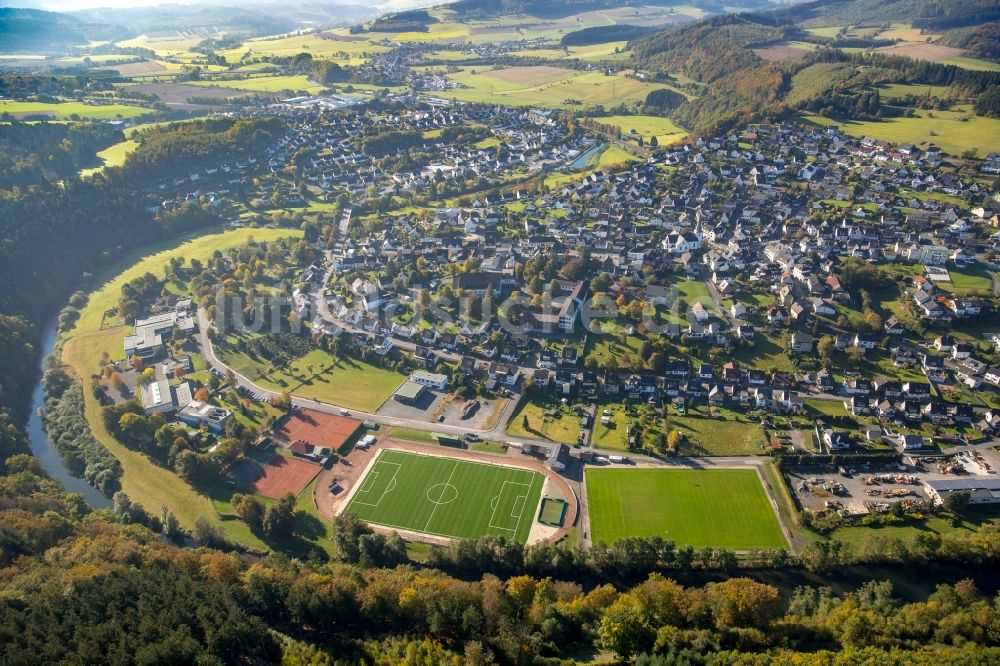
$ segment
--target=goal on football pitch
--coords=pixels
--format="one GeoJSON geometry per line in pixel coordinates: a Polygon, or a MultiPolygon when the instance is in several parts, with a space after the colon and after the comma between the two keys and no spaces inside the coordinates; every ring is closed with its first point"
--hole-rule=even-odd
{"type": "Polygon", "coordinates": [[[522,541],[526,540],[537,511],[544,476],[535,471],[493,463],[383,449],[377,456],[344,510],[370,523],[403,530],[450,538],[473,538],[490,534],[502,535],[522,541]]]}

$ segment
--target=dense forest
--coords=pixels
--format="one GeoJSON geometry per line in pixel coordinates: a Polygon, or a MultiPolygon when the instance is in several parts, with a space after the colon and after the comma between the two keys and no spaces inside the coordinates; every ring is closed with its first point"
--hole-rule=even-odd
{"type": "Polygon", "coordinates": [[[36,183],[74,177],[81,168],[93,164],[95,153],[123,139],[122,131],[108,124],[75,123],[71,124],[51,123],[28,124],[14,121],[0,127],[0,190],[6,190],[16,186],[23,187],[36,183]]]}
{"type": "Polygon", "coordinates": [[[195,170],[206,167],[219,167],[222,162],[231,162],[259,155],[283,133],[280,123],[272,119],[236,120],[228,118],[209,119],[152,128],[138,135],[139,147],[126,158],[125,169],[130,178],[143,178],[163,170],[195,170]]]}
{"type": "Polygon", "coordinates": [[[560,43],[563,47],[574,46],[583,46],[615,41],[629,41],[656,32],[655,28],[622,24],[615,24],[607,26],[595,26],[571,32],[563,36],[560,43]]]}
{"type": "MultiPolygon", "coordinates": [[[[557,663],[567,649],[583,656],[596,649],[645,664],[742,664],[983,663],[1000,658],[1000,604],[968,582],[940,586],[926,600],[905,602],[887,582],[872,582],[843,597],[823,588],[801,587],[785,600],[777,588],[742,576],[699,585],[683,585],[657,573],[631,585],[587,584],[530,575],[457,577],[429,568],[400,563],[398,544],[345,517],[334,524],[340,562],[312,565],[273,556],[249,561],[218,548],[184,549],[167,544],[142,526],[119,524],[132,513],[127,500],[116,498],[115,511],[90,512],[78,501],[68,501],[26,455],[7,460],[7,474],[0,478],[4,522],[0,535],[0,561],[5,567],[5,593],[0,601],[0,660],[13,664],[48,662],[99,663],[145,662],[259,664],[286,659],[286,663],[401,663],[404,654],[427,663],[557,663]]],[[[507,541],[495,538],[484,543],[484,551],[504,552],[507,541]]]]}

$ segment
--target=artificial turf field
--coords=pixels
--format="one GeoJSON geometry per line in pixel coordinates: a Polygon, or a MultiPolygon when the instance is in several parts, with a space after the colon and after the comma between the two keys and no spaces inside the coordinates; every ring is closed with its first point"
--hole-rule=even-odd
{"type": "Polygon", "coordinates": [[[585,474],[592,539],[610,544],[623,537],[659,535],[680,545],[723,547],[739,550],[758,548],[782,548],[788,546],[778,521],[755,471],[747,469],[588,469],[585,474]]]}
{"type": "Polygon", "coordinates": [[[475,538],[490,534],[507,536],[522,542],[526,542],[537,509],[544,478],[542,474],[530,470],[444,457],[423,455],[393,450],[382,450],[344,510],[370,523],[448,538],[475,538]]]}

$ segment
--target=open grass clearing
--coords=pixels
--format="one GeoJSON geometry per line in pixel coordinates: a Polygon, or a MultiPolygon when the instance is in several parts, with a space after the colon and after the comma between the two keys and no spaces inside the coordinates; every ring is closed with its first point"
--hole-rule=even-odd
{"type": "Polygon", "coordinates": [[[643,101],[652,90],[670,87],[662,84],[650,84],[620,75],[607,75],[601,72],[587,72],[548,66],[534,67],[512,67],[500,70],[490,70],[466,65],[461,71],[449,74],[449,78],[465,87],[440,92],[436,95],[462,101],[551,108],[572,108],[581,106],[610,105],[643,101]]]}
{"type": "Polygon", "coordinates": [[[34,115],[44,115],[61,120],[69,120],[75,117],[98,120],[110,120],[118,118],[135,118],[143,115],[152,114],[153,110],[147,108],[120,104],[92,105],[79,102],[62,102],[52,103],[4,100],[0,100],[0,115],[7,113],[17,116],[34,115]]]}
{"type": "Polygon", "coordinates": [[[578,441],[581,429],[580,424],[581,416],[568,406],[552,403],[541,404],[533,401],[525,400],[519,407],[508,424],[506,430],[510,435],[532,438],[538,438],[572,445],[578,441]]]}
{"type": "Polygon", "coordinates": [[[663,146],[682,141],[687,135],[686,130],[674,124],[668,118],[646,115],[615,115],[594,119],[598,122],[616,126],[624,134],[632,136],[642,136],[647,142],[655,136],[659,144],[663,146]],[[634,130],[635,134],[630,134],[634,130]]]}
{"type": "Polygon", "coordinates": [[[127,139],[96,153],[97,158],[101,162],[100,166],[82,170],[80,173],[81,177],[93,174],[99,172],[108,167],[118,167],[123,165],[127,156],[139,146],[135,140],[127,139]]]}
{"type": "Polygon", "coordinates": [[[253,358],[231,349],[217,347],[216,351],[227,365],[265,388],[278,392],[289,392],[294,396],[372,413],[392,395],[405,379],[403,374],[350,357],[338,358],[321,349],[315,349],[289,363],[288,368],[276,369],[266,360],[253,358]]]}
{"type": "Polygon", "coordinates": [[[930,144],[935,144],[948,153],[957,156],[968,150],[975,150],[983,156],[989,151],[988,146],[1000,145],[1000,119],[975,116],[967,105],[958,105],[949,111],[933,111],[919,110],[914,118],[896,117],[879,121],[844,121],[813,115],[803,116],[807,122],[824,126],[838,126],[846,133],[856,137],[872,136],[878,139],[895,143],[909,143],[925,148],[930,144]]]}
{"type": "Polygon", "coordinates": [[[776,516],[756,471],[749,469],[636,469],[588,468],[585,474],[592,537],[595,542],[612,543],[620,538],[660,536],[681,545],[722,547],[740,550],[756,548],[786,548],[787,544],[776,516]]]}
{"type": "Polygon", "coordinates": [[[992,287],[992,280],[983,265],[978,265],[968,268],[948,268],[951,283],[951,289],[956,295],[963,296],[974,294],[990,296],[992,287]]]}
{"type": "Polygon", "coordinates": [[[764,431],[756,421],[750,420],[741,413],[722,408],[701,407],[688,407],[684,415],[677,414],[673,408],[667,408],[670,410],[667,428],[680,430],[685,435],[685,440],[680,447],[680,452],[687,455],[711,456],[758,455],[765,451],[764,431]]]}

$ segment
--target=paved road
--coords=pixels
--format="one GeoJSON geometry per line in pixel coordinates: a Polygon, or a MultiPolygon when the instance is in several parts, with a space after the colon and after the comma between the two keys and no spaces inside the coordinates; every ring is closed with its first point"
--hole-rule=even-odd
{"type": "MultiPolygon", "coordinates": [[[[471,433],[487,439],[496,439],[509,442],[550,447],[554,445],[553,441],[509,435],[505,431],[505,426],[517,406],[518,398],[510,399],[497,425],[488,430],[478,429],[441,423],[431,423],[423,420],[388,416],[356,410],[350,410],[341,406],[316,400],[293,397],[292,402],[297,406],[337,415],[346,410],[351,416],[383,425],[402,427],[460,436],[471,433]]],[[[757,466],[765,462],[756,456],[739,457],[735,456],[706,458],[682,457],[662,458],[637,454],[628,454],[636,464],[693,467],[710,467],[757,466]]],[[[206,333],[211,325],[204,310],[200,308],[198,312],[199,327],[198,338],[203,357],[208,365],[223,372],[233,372],[238,386],[243,387],[270,398],[276,397],[280,393],[261,386],[249,378],[235,371],[219,359],[206,333]]],[[[593,449],[599,455],[621,455],[621,451],[593,449]]]]}

